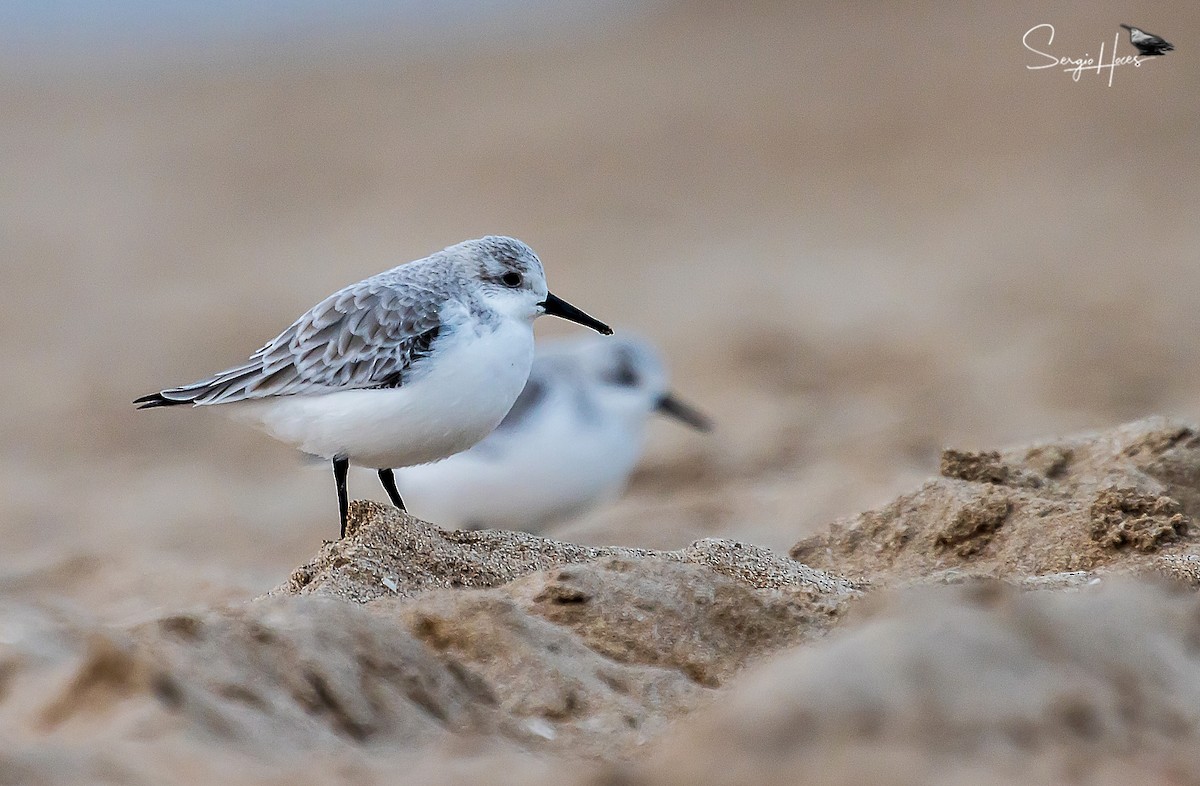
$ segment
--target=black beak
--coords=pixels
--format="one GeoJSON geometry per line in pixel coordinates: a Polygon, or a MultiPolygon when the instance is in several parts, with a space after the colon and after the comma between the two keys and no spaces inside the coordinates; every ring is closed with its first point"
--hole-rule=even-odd
{"type": "Polygon", "coordinates": [[[704,432],[710,431],[712,427],[709,419],[694,408],[682,402],[669,393],[658,400],[656,410],[698,430],[704,432]]]}
{"type": "Polygon", "coordinates": [[[548,293],[546,299],[539,304],[545,314],[560,317],[590,328],[604,335],[612,335],[613,331],[609,326],[597,320],[581,310],[552,294],[548,293]]]}

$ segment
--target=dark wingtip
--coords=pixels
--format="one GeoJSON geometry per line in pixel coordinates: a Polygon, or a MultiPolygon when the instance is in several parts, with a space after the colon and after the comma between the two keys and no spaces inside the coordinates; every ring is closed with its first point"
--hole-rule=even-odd
{"type": "Polygon", "coordinates": [[[137,404],[139,410],[160,407],[180,405],[186,404],[190,402],[167,399],[160,393],[154,393],[134,400],[132,403],[137,404]]]}

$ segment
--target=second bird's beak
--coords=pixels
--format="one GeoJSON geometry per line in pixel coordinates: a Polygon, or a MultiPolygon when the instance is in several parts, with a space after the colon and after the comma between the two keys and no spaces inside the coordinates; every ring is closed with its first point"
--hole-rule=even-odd
{"type": "Polygon", "coordinates": [[[698,430],[704,432],[711,430],[711,423],[709,419],[693,407],[684,403],[669,393],[661,397],[656,404],[656,410],[698,430]]]}
{"type": "Polygon", "coordinates": [[[545,314],[560,317],[590,328],[604,335],[612,335],[613,331],[609,326],[592,317],[583,311],[552,294],[548,293],[546,299],[539,304],[545,314]]]}

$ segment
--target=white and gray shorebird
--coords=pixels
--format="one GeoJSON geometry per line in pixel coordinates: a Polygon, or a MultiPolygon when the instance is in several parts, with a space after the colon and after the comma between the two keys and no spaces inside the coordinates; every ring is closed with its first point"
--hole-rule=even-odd
{"type": "Polygon", "coordinates": [[[495,431],[472,448],[437,463],[398,469],[395,477],[414,514],[447,527],[494,527],[535,530],[615,497],[623,490],[643,450],[648,421],[655,412],[671,416],[701,431],[709,428],[708,419],[669,392],[666,369],[660,356],[647,341],[622,335],[611,339],[582,339],[539,343],[529,379],[517,402],[495,431]]]}
{"type": "Polygon", "coordinates": [[[1145,56],[1159,56],[1174,50],[1174,46],[1159,36],[1149,33],[1131,25],[1121,24],[1119,26],[1129,31],[1130,43],[1139,50],[1139,54],[1145,56]]]}
{"type": "Polygon", "coordinates": [[[350,464],[376,469],[392,503],[405,509],[393,479],[393,468],[435,461],[471,447],[494,429],[510,410],[528,379],[534,354],[533,321],[543,313],[558,316],[610,335],[611,328],[548,292],[541,261],[527,245],[510,237],[491,236],[467,241],[352,284],[321,301],[243,363],[195,383],[167,389],[135,400],[143,408],[179,405],[214,406],[258,426],[280,441],[332,462],[344,537],[347,521],[346,475],[350,464]]]}

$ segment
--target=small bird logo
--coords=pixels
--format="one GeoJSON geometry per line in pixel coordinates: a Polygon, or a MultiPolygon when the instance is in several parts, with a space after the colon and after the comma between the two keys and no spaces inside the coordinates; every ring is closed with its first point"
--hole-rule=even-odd
{"type": "Polygon", "coordinates": [[[1174,49],[1173,45],[1161,37],[1144,31],[1131,25],[1123,24],[1119,26],[1129,31],[1131,44],[1138,49],[1140,54],[1144,56],[1160,56],[1174,49]]]}

